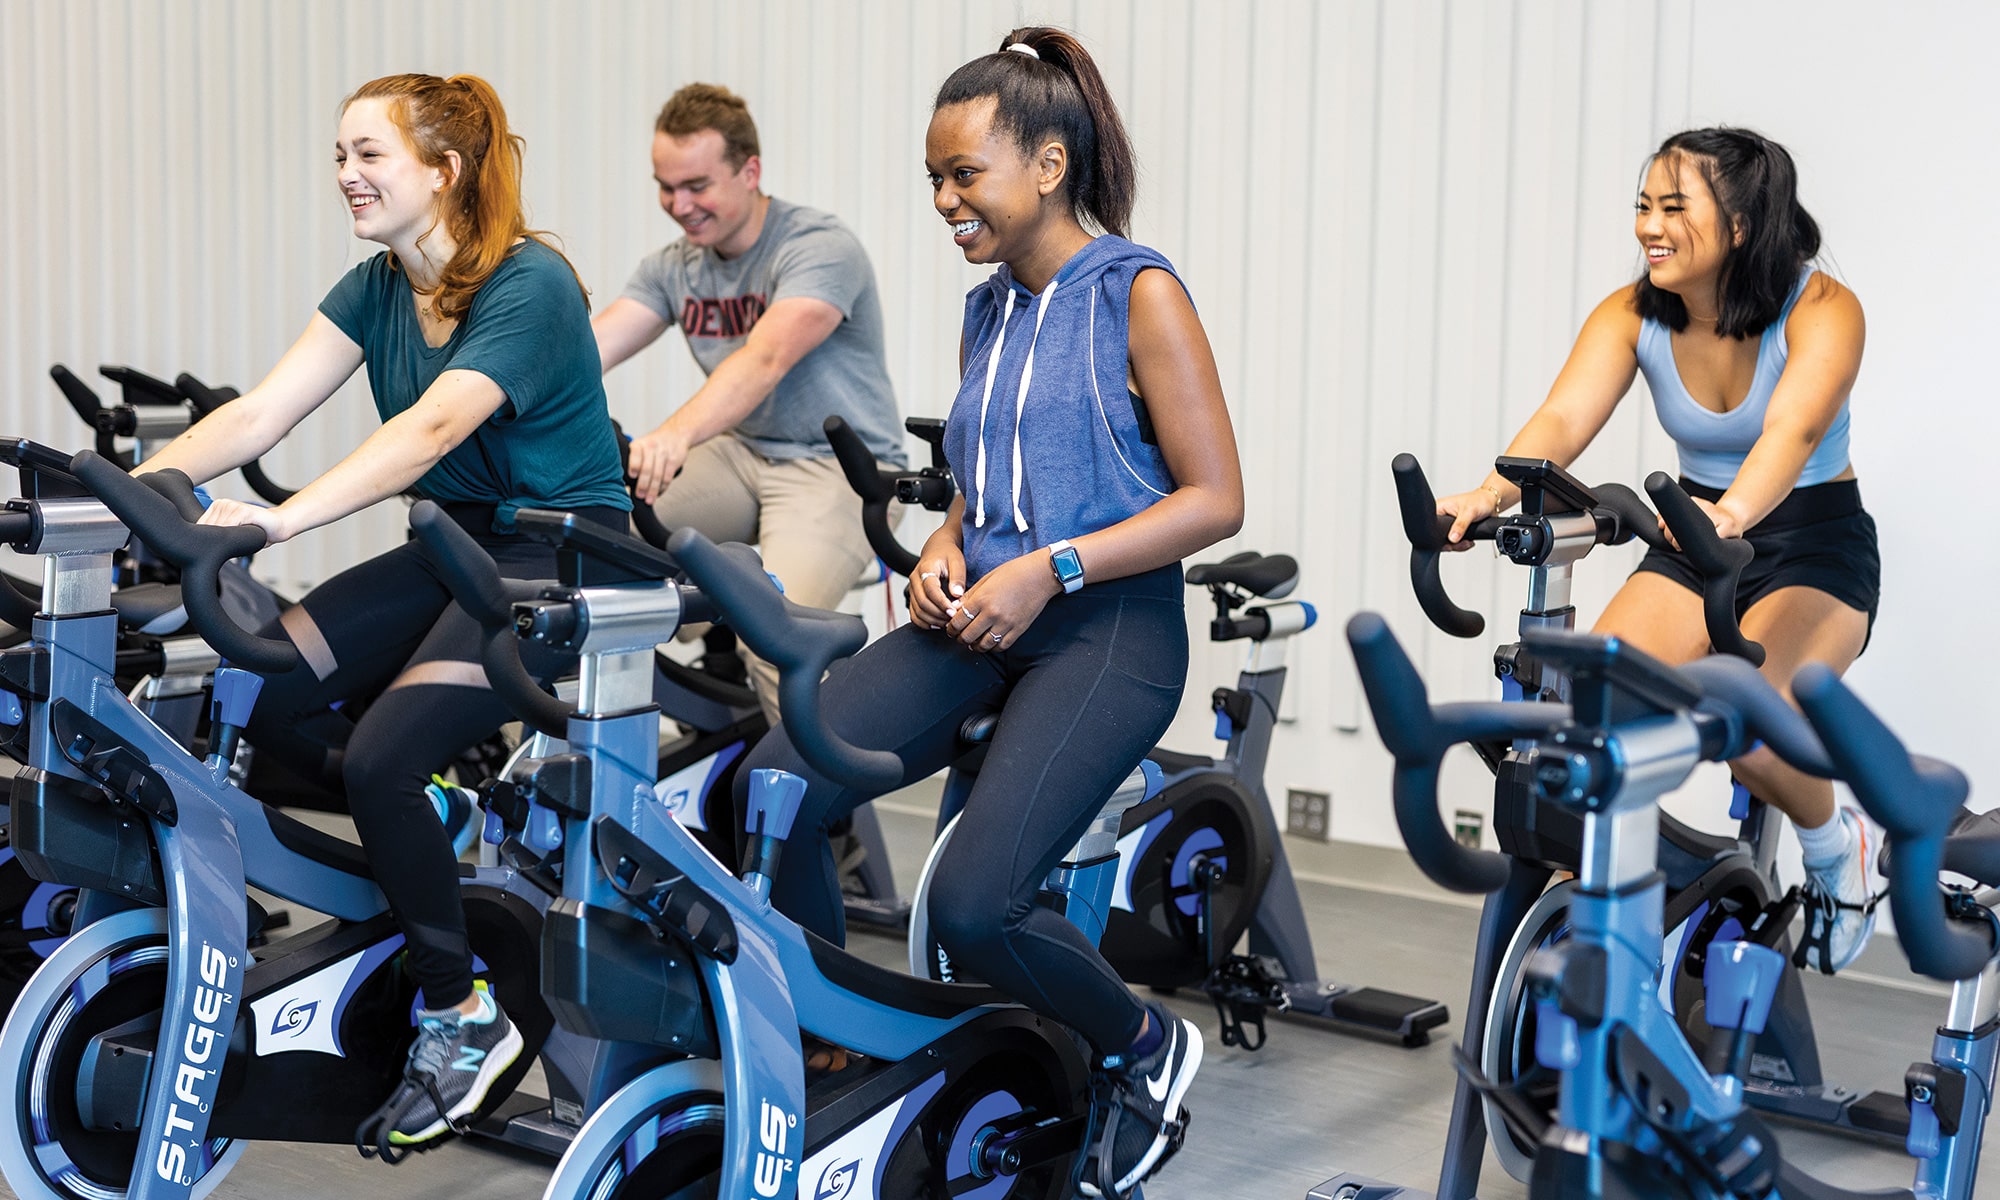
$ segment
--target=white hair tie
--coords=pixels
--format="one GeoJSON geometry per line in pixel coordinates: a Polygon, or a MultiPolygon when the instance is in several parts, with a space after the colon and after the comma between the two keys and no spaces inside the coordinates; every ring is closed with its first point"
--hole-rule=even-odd
{"type": "Polygon", "coordinates": [[[1037,60],[1041,58],[1034,47],[1024,42],[1017,42],[1006,46],[1006,51],[1019,52],[1037,60]]]}

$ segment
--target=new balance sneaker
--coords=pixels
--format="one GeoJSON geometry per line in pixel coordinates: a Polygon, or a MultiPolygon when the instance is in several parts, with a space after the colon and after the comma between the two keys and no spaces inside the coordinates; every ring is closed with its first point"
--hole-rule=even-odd
{"type": "Polygon", "coordinates": [[[462,1016],[456,1009],[419,1010],[419,1035],[411,1048],[403,1079],[390,1099],[360,1127],[357,1137],[364,1154],[377,1153],[390,1162],[449,1131],[461,1131],[501,1074],[516,1061],[524,1046],[521,1034],[483,987],[476,992],[482,1007],[479,1016],[462,1016]]]}
{"type": "Polygon", "coordinates": [[[1204,1039],[1196,1026],[1171,1014],[1159,1003],[1147,1003],[1146,1009],[1164,1036],[1159,1046],[1146,1056],[1128,1061],[1106,1062],[1091,1125],[1093,1133],[1077,1186],[1082,1196],[1124,1199],[1179,1148],[1188,1118],[1181,1102],[1201,1064],[1204,1039]]]}
{"type": "Polygon", "coordinates": [[[1806,863],[1806,880],[1801,894],[1806,926],[1794,955],[1795,964],[1831,974],[1850,965],[1859,955],[1872,933],[1879,898],[1870,885],[1871,853],[1865,827],[1854,810],[1843,808],[1838,817],[1847,833],[1844,850],[1823,861],[1806,863]]]}

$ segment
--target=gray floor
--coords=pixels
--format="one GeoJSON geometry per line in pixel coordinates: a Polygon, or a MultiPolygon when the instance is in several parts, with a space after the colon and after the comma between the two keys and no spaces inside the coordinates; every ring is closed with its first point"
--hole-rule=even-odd
{"type": "MultiPolygon", "coordinates": [[[[1466,992],[1476,907],[1431,888],[1400,855],[1370,849],[1293,843],[1290,847],[1323,971],[1334,977],[1444,999],[1453,1007],[1454,1025],[1430,1045],[1416,1050],[1297,1026],[1273,1025],[1268,1046],[1256,1053],[1221,1049],[1212,1036],[1216,1018],[1205,1001],[1176,996],[1172,1005],[1211,1034],[1207,1061],[1187,1100],[1194,1117],[1187,1148],[1145,1191],[1152,1200],[1302,1200],[1307,1190],[1337,1172],[1353,1171],[1428,1189],[1435,1186],[1453,1079],[1450,1046],[1466,992]]],[[[362,1161],[346,1146],[253,1145],[213,1195],[261,1200],[366,1196],[373,1200],[510,1200],[540,1197],[549,1169],[543,1161],[486,1146],[457,1143],[393,1168],[362,1161]]],[[[1886,938],[1849,976],[1806,981],[1830,1075],[1872,1087],[1898,1087],[1906,1064],[1927,1054],[1929,1032],[1943,1006],[1942,990],[1908,983],[1886,938]]],[[[1780,1131],[1787,1155],[1847,1187],[1908,1185],[1908,1160],[1895,1151],[1795,1129],[1780,1131]]],[[[885,801],[883,819],[900,877],[911,883],[928,836],[933,797],[920,788],[885,801]]],[[[886,965],[901,962],[899,943],[857,934],[854,949],[886,965]]],[[[1489,1163],[1482,1197],[1519,1197],[1524,1190],[1489,1163]]],[[[1977,1194],[2000,1200],[2000,1186],[1987,1185],[1977,1194]]]]}

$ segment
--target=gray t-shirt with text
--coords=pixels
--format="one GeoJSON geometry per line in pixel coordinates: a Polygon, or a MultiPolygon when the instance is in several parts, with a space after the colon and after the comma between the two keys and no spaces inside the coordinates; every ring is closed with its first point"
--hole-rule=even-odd
{"type": "Polygon", "coordinates": [[[761,455],[775,459],[831,456],[822,426],[829,415],[842,416],[880,461],[905,465],[899,415],[886,367],[883,318],[872,266],[857,237],[833,215],[772,198],[757,242],[746,253],[729,260],[681,239],[642,260],[622,293],[683,330],[692,353],[706,374],[745,343],[752,327],[769,306],[790,297],[810,297],[833,305],[844,318],[831,334],[790,369],[769,396],[736,426],[735,434],[761,455]]]}

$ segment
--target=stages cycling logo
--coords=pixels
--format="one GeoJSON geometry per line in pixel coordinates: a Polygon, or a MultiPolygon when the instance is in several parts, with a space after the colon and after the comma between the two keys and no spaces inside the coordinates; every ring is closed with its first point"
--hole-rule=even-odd
{"type": "Polygon", "coordinates": [[[199,950],[199,981],[194,992],[190,1022],[186,1025],[180,1065],[176,1069],[173,1086],[174,1101],[170,1105],[155,1158],[156,1175],[167,1182],[185,1185],[192,1182],[186,1175],[189,1148],[199,1147],[199,1139],[191,1139],[187,1147],[173,1142],[176,1133],[193,1133],[195,1120],[183,1115],[182,1104],[198,1114],[208,1110],[221,1064],[207,1065],[227,1050],[228,1030],[222,1016],[234,997],[226,988],[238,960],[229,957],[221,950],[204,942],[199,950]]]}
{"type": "Polygon", "coordinates": [[[281,1010],[274,1018],[269,1032],[273,1036],[299,1037],[310,1027],[320,1004],[315,1000],[305,1003],[294,1001],[281,1010]]]}
{"type": "Polygon", "coordinates": [[[830,1165],[822,1175],[813,1200],[844,1200],[851,1193],[858,1174],[860,1159],[842,1164],[830,1165]]]}
{"type": "Polygon", "coordinates": [[[767,1100],[761,1100],[759,1139],[762,1149],[756,1156],[753,1181],[756,1195],[772,1199],[780,1194],[788,1175],[797,1165],[787,1150],[789,1133],[797,1124],[797,1118],[767,1100]]]}

